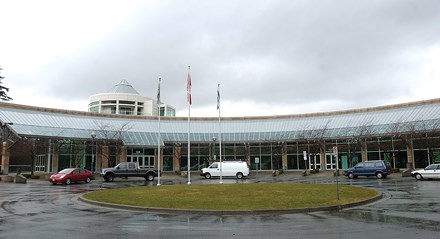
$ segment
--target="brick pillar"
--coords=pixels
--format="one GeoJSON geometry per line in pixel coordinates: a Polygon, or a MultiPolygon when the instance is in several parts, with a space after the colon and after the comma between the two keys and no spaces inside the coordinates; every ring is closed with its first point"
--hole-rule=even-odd
{"type": "Polygon", "coordinates": [[[320,147],[320,171],[322,171],[326,169],[326,158],[325,145],[324,147],[320,147]]]}
{"type": "Polygon", "coordinates": [[[59,154],[59,150],[56,144],[54,144],[54,147],[52,157],[52,162],[51,169],[52,167],[52,172],[58,172],[58,164],[59,154]]]}
{"type": "Polygon", "coordinates": [[[368,161],[368,153],[367,155],[368,150],[366,141],[364,142],[362,142],[361,153],[362,158],[362,162],[367,161],[368,161]]]}
{"type": "Polygon", "coordinates": [[[110,153],[109,155],[109,149],[108,145],[103,145],[102,148],[102,154],[99,160],[101,164],[99,164],[100,168],[102,165],[102,168],[108,168],[109,162],[110,153]]]}
{"type": "Polygon", "coordinates": [[[8,174],[9,170],[10,150],[9,152],[8,145],[8,144],[5,140],[3,143],[2,141],[1,159],[1,172],[3,172],[3,174],[8,174]]]}
{"type": "Polygon", "coordinates": [[[282,151],[281,149],[282,155],[282,168],[283,170],[287,170],[288,169],[287,154],[287,144],[288,143],[284,142],[282,144],[282,151]]]}
{"type": "Polygon", "coordinates": [[[127,147],[125,146],[121,146],[121,151],[119,157],[119,162],[127,162],[127,147]]]}
{"type": "Polygon", "coordinates": [[[174,149],[173,163],[174,171],[180,171],[180,166],[181,152],[181,148],[180,144],[174,144],[175,150],[174,149]]]}
{"type": "Polygon", "coordinates": [[[250,150],[250,144],[248,143],[243,144],[245,145],[245,157],[244,159],[247,163],[249,167],[251,165],[250,150]]]}
{"type": "Polygon", "coordinates": [[[414,156],[413,158],[414,153],[413,152],[412,141],[411,139],[411,143],[409,146],[407,143],[407,159],[408,157],[407,168],[409,169],[413,169],[414,167],[414,156]]]}

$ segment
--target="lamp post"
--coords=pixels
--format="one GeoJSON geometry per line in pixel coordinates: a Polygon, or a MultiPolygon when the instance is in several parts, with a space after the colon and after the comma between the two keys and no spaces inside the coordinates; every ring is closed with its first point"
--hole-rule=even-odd
{"type": "Polygon", "coordinates": [[[91,133],[92,141],[92,155],[91,166],[91,170],[93,174],[94,171],[95,155],[94,150],[94,139],[96,138],[96,134],[93,132],[91,133]]]}

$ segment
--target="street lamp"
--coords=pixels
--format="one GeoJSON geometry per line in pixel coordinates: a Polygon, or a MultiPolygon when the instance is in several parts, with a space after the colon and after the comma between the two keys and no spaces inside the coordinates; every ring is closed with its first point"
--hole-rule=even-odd
{"type": "Polygon", "coordinates": [[[215,136],[212,138],[214,143],[213,144],[213,157],[214,163],[216,160],[216,155],[215,151],[216,147],[215,143],[216,141],[216,137],[215,136]]]}
{"type": "Polygon", "coordinates": [[[93,169],[95,161],[94,145],[94,139],[96,138],[96,134],[93,132],[91,133],[92,141],[92,155],[91,168],[92,174],[94,170],[95,169],[93,169]]]}

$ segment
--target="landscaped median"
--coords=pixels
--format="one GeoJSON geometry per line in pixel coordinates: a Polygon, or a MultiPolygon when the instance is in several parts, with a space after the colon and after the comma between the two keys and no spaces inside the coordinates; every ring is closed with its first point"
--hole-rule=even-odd
{"type": "Polygon", "coordinates": [[[248,184],[172,185],[153,187],[132,187],[97,191],[81,195],[81,200],[101,206],[114,206],[119,208],[139,210],[158,213],[186,213],[223,215],[246,214],[289,213],[325,210],[337,210],[370,202],[380,199],[381,195],[377,190],[353,186],[339,185],[339,201],[337,197],[336,184],[298,184],[276,183],[257,183],[255,184],[248,184]]]}

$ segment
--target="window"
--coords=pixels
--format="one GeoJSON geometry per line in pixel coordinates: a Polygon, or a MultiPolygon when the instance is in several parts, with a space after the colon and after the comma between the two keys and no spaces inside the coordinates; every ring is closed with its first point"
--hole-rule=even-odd
{"type": "Polygon", "coordinates": [[[359,168],[364,168],[364,163],[359,163],[354,167],[359,168]]]}
{"type": "Polygon", "coordinates": [[[365,167],[368,168],[374,168],[375,167],[375,163],[373,163],[367,162],[366,164],[365,162],[365,167]]]}

